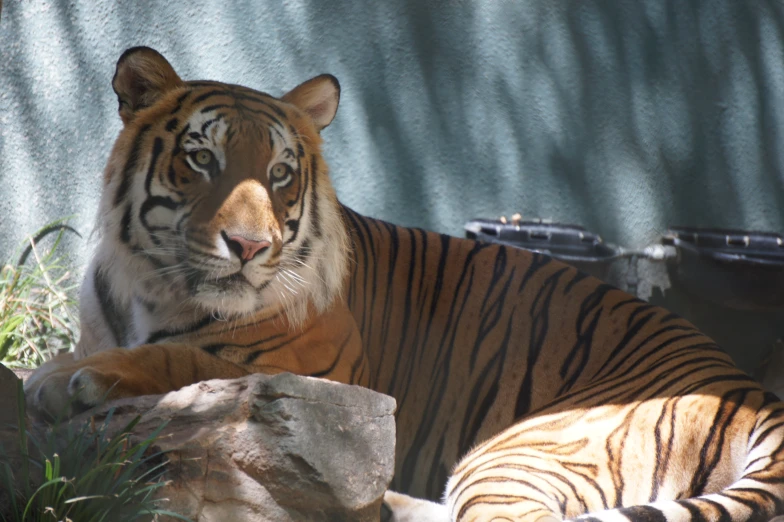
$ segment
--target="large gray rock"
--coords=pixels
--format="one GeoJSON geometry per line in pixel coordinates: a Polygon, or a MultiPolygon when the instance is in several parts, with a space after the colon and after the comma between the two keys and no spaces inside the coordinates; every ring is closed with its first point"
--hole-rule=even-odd
{"type": "Polygon", "coordinates": [[[379,521],[382,497],[393,475],[395,446],[394,399],[361,387],[344,385],[323,380],[282,374],[276,376],[252,375],[241,379],[205,381],[165,395],[121,400],[88,413],[100,422],[110,407],[116,408],[111,425],[120,428],[137,415],[143,416],[133,433],[143,438],[165,422],[169,422],[156,446],[168,452],[170,484],[161,490],[161,496],[171,500],[163,506],[199,522],[252,521],[379,521]]]}
{"type": "Polygon", "coordinates": [[[5,429],[15,427],[18,422],[18,391],[19,379],[13,371],[0,364],[0,429],[5,429]]]}
{"type": "MultiPolygon", "coordinates": [[[[20,447],[20,441],[18,429],[19,380],[11,370],[0,364],[0,460],[8,459],[12,469],[18,469],[21,462],[20,447]]],[[[8,505],[7,491],[3,491],[0,487],[0,518],[6,515],[5,510],[8,505]]]]}

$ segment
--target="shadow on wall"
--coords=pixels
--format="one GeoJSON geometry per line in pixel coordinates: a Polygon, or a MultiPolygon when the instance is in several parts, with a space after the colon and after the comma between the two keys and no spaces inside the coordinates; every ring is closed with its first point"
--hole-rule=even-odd
{"type": "Polygon", "coordinates": [[[186,77],[219,79],[271,90],[274,95],[322,71],[338,75],[343,86],[343,102],[336,123],[325,133],[327,154],[341,199],[355,209],[388,220],[459,235],[466,219],[513,213],[579,223],[622,245],[644,245],[672,224],[782,230],[781,126],[784,119],[784,77],[781,73],[784,5],[774,1],[618,2],[581,1],[467,2],[449,4],[403,0],[374,4],[358,11],[353,2],[304,0],[277,5],[203,4],[188,8],[145,1],[111,6],[61,0],[52,3],[26,2],[7,5],[0,32],[1,90],[0,179],[10,190],[0,196],[0,247],[18,243],[24,233],[56,217],[79,212],[83,229],[89,228],[99,189],[96,182],[119,124],[110,83],[114,62],[124,48],[142,43],[160,49],[186,77]]]}
{"type": "MultiPolygon", "coordinates": [[[[774,0],[618,1],[581,0],[500,2],[488,0],[443,3],[402,0],[371,3],[359,10],[351,0],[254,3],[204,2],[180,6],[144,0],[117,4],[59,0],[5,3],[0,26],[0,206],[0,254],[8,254],[30,232],[55,218],[78,213],[74,225],[85,234],[92,228],[104,163],[120,125],[110,84],[115,61],[126,47],[146,44],[163,52],[184,78],[208,78],[243,84],[278,94],[321,72],[338,76],[344,89],[337,119],[325,133],[325,151],[340,198],[355,210],[386,220],[463,236],[462,225],[470,218],[522,214],[583,225],[613,243],[632,248],[651,244],[672,224],[784,231],[781,129],[784,122],[784,4],[774,0]]],[[[739,327],[720,312],[698,303],[680,303],[676,295],[652,297],[685,314],[709,333],[742,346],[748,335],[773,336],[777,318],[747,317],[739,327]]],[[[83,264],[90,249],[78,242],[71,246],[76,261],[83,264]]]]}
{"type": "MultiPolygon", "coordinates": [[[[368,114],[364,129],[382,168],[359,189],[335,172],[343,199],[360,210],[409,225],[420,225],[455,234],[455,227],[470,217],[492,217],[517,210],[526,215],[580,223],[627,247],[643,245],[673,224],[781,230],[782,187],[779,131],[784,115],[782,74],[781,5],[773,2],[607,3],[591,2],[527,3],[514,9],[482,2],[458,16],[427,3],[409,2],[397,18],[403,25],[365,25],[363,41],[372,42],[372,54],[385,60],[343,72],[344,85],[365,85],[359,95],[368,114]]],[[[379,6],[371,18],[383,19],[386,8],[379,6]]]]}

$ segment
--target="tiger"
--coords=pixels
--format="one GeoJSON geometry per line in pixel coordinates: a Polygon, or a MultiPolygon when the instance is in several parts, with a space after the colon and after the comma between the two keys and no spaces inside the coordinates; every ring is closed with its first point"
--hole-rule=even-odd
{"type": "Polygon", "coordinates": [[[337,200],[322,153],[320,133],[335,117],[341,89],[334,76],[319,75],[279,97],[241,86],[211,81],[183,81],[159,52],[143,47],[127,50],[118,61],[113,82],[123,126],[107,163],[99,215],[100,242],[81,289],[80,318],[83,330],[74,356],[63,356],[40,368],[26,386],[28,402],[40,411],[86,410],[102,399],[160,393],[206,379],[232,378],[249,373],[286,371],[361,385],[396,398],[396,472],[382,506],[384,520],[400,522],[548,521],[552,520],[706,522],[766,521],[784,513],[784,404],[735,366],[729,355],[688,321],[541,253],[395,225],[359,214],[337,200]]]}
{"type": "Polygon", "coordinates": [[[328,75],[312,79],[285,95],[280,108],[251,90],[207,82],[185,84],[159,52],[146,48],[130,48],[119,59],[112,82],[124,127],[113,148],[105,172],[96,228],[100,239],[80,289],[81,334],[74,352],[47,363],[28,382],[31,410],[49,418],[81,412],[103,401],[138,395],[165,393],[206,379],[234,378],[253,373],[293,373],[321,377],[348,384],[369,385],[369,367],[356,322],[346,304],[343,288],[348,269],[348,234],[333,187],[320,154],[320,130],[331,122],[339,94],[337,79],[328,75]],[[248,135],[258,137],[264,124],[265,140],[247,140],[248,135]]]}

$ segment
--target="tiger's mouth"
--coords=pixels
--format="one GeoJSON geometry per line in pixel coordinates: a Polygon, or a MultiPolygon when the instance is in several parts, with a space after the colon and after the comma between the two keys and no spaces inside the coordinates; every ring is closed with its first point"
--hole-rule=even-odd
{"type": "Polygon", "coordinates": [[[204,271],[196,271],[192,273],[188,279],[188,284],[191,294],[195,296],[206,291],[210,293],[218,292],[229,297],[233,294],[255,289],[256,288],[243,273],[241,269],[226,275],[217,275],[204,271]]]}
{"type": "Polygon", "coordinates": [[[247,284],[252,286],[250,282],[240,270],[236,272],[226,276],[220,277],[215,280],[215,283],[227,285],[247,284]]]}
{"type": "Polygon", "coordinates": [[[191,291],[196,294],[206,290],[212,293],[218,292],[226,297],[230,297],[247,292],[258,292],[266,288],[271,282],[271,280],[266,280],[256,284],[251,281],[241,269],[230,274],[216,277],[210,277],[204,273],[191,282],[191,291]]]}

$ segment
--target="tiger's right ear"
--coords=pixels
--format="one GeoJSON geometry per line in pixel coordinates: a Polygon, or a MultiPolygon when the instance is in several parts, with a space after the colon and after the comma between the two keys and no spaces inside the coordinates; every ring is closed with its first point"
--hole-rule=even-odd
{"type": "Polygon", "coordinates": [[[113,88],[118,97],[120,117],[125,125],[132,121],[138,111],[154,104],[163,94],[184,84],[167,60],[159,52],[147,47],[134,47],[125,51],[118,60],[112,83],[113,88]]]}

